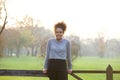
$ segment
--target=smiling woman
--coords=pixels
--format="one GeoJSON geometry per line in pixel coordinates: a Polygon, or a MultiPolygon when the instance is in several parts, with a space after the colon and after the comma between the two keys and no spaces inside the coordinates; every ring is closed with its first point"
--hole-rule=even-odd
{"type": "Polygon", "coordinates": [[[64,38],[63,37],[64,34],[66,30],[67,26],[65,22],[60,22],[56,23],[54,27],[54,31],[56,38],[50,39],[48,41],[46,49],[46,54],[44,66],[43,73],[47,74],[45,73],[47,73],[50,80],[68,80],[68,73],[72,73],[72,69],[71,56],[71,48],[70,41],[64,38]]]}
{"type": "Polygon", "coordinates": [[[68,3],[68,0],[7,0],[7,8],[9,16],[10,17],[15,17],[27,15],[31,15],[34,19],[38,19],[41,20],[41,21],[46,28],[52,29],[53,24],[59,21],[65,21],[67,24],[69,28],[66,33],[67,35],[72,34],[78,35],[82,38],[94,38],[96,37],[98,32],[102,32],[106,34],[105,35],[109,36],[109,38],[119,38],[119,36],[115,36],[119,34],[120,34],[119,29],[118,29],[120,25],[119,23],[120,21],[120,11],[119,13],[120,1],[118,0],[99,0],[101,1],[93,0],[85,0],[81,1],[77,0],[70,0],[68,3]]]}

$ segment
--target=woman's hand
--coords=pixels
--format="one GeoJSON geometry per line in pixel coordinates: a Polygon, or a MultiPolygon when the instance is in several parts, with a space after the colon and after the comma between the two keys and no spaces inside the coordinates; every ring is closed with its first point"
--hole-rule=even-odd
{"type": "Polygon", "coordinates": [[[43,69],[43,73],[46,74],[47,73],[47,69],[43,69]]]}
{"type": "Polygon", "coordinates": [[[71,74],[72,73],[72,69],[68,69],[68,73],[71,74]]]}

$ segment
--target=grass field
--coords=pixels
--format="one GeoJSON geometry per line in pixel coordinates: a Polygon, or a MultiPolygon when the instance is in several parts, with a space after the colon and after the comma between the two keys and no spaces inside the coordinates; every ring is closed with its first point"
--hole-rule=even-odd
{"type": "MultiPolygon", "coordinates": [[[[72,62],[73,66],[73,70],[106,70],[106,69],[109,64],[112,66],[113,70],[120,70],[120,58],[105,58],[89,57],[80,57],[78,58],[72,62]]],[[[0,61],[0,69],[12,69],[27,70],[42,70],[44,61],[44,58],[32,57],[22,57],[18,58],[14,57],[10,58],[11,57],[7,58],[1,58],[0,61]]],[[[106,80],[106,74],[76,74],[78,75],[84,80],[106,80]]],[[[1,75],[0,80],[49,80],[48,78],[38,77],[15,77],[17,76],[13,77],[9,76],[4,77],[6,76],[2,76],[1,75]]],[[[120,80],[120,74],[114,74],[113,76],[113,80],[120,80]]],[[[74,78],[69,75],[69,80],[75,80],[74,78]]]]}

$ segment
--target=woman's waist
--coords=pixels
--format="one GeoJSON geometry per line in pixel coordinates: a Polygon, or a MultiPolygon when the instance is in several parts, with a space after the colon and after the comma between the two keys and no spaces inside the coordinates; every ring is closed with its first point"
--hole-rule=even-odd
{"type": "Polygon", "coordinates": [[[62,59],[56,58],[49,58],[49,61],[58,62],[66,62],[66,59],[62,59]]]}

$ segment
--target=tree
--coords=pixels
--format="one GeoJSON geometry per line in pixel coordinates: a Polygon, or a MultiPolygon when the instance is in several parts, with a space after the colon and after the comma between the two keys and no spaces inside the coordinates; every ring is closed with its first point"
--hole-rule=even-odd
{"type": "Polygon", "coordinates": [[[70,40],[71,44],[71,48],[72,60],[76,59],[79,55],[80,53],[79,54],[80,50],[80,40],[78,36],[74,35],[71,35],[66,37],[70,40]]]}
{"type": "Polygon", "coordinates": [[[7,22],[7,11],[5,5],[5,0],[1,0],[0,5],[0,18],[3,22],[2,26],[0,26],[1,30],[0,31],[0,35],[1,35],[4,29],[7,22]],[[5,17],[1,16],[2,14],[3,13],[4,13],[5,11],[5,16],[4,14],[5,17]],[[4,9],[4,12],[3,11],[4,9]]]}
{"type": "Polygon", "coordinates": [[[1,35],[3,31],[5,28],[5,26],[7,22],[6,23],[7,17],[7,13],[5,5],[5,1],[3,0],[1,0],[0,3],[0,19],[3,21],[2,26],[0,23],[0,58],[2,56],[3,52],[3,40],[1,35]],[[2,16],[3,10],[5,13],[5,17],[2,16]]]}
{"type": "Polygon", "coordinates": [[[120,40],[118,39],[109,39],[106,43],[106,53],[108,53],[103,56],[107,57],[119,57],[120,55],[120,40]]]}
{"type": "MultiPolygon", "coordinates": [[[[28,34],[25,32],[28,31],[30,32],[32,37],[34,37],[33,32],[34,26],[33,22],[34,24],[33,18],[27,15],[23,18],[24,19],[20,21],[16,19],[16,23],[17,21],[16,25],[18,26],[21,33],[23,33],[28,34]]],[[[27,55],[29,55],[28,48],[28,47],[31,48],[32,52],[31,50],[32,53],[30,54],[34,54],[34,47],[35,43],[34,45],[35,39],[32,38],[32,41],[29,42],[29,46],[25,45],[24,44],[25,49],[26,47],[27,55]]],[[[21,35],[23,36],[25,34],[21,35]]]]}
{"type": "Polygon", "coordinates": [[[16,50],[15,52],[17,57],[19,57],[20,46],[22,45],[20,42],[20,34],[19,30],[18,30],[14,28],[8,28],[10,29],[5,29],[5,31],[3,33],[5,40],[6,46],[5,46],[8,52],[7,51],[7,56],[12,56],[13,51],[16,50]]]}
{"type": "Polygon", "coordinates": [[[98,34],[98,52],[100,57],[102,58],[104,56],[105,50],[105,37],[103,33],[101,32],[99,33],[98,34]]]}
{"type": "Polygon", "coordinates": [[[43,33],[45,33],[45,34],[41,36],[40,47],[41,52],[41,56],[44,56],[45,55],[47,42],[50,38],[53,38],[53,35],[51,31],[46,29],[44,29],[43,33]]]}
{"type": "Polygon", "coordinates": [[[5,45],[3,44],[5,44],[3,35],[0,35],[0,57],[4,56],[3,55],[3,50],[5,45]]]}
{"type": "Polygon", "coordinates": [[[34,42],[35,38],[32,34],[30,30],[25,30],[21,32],[20,37],[20,42],[22,45],[23,46],[24,46],[27,52],[27,56],[31,55],[30,54],[30,52],[28,48],[33,42],[34,42]]]}
{"type": "Polygon", "coordinates": [[[34,48],[35,48],[34,51],[34,56],[37,56],[35,55],[40,56],[44,56],[45,55],[46,45],[49,38],[53,37],[53,36],[52,32],[48,29],[46,29],[43,27],[37,24],[36,24],[33,30],[33,34],[35,38],[35,40],[34,45],[35,43],[34,48]],[[39,49],[39,53],[38,51],[39,49]]]}

